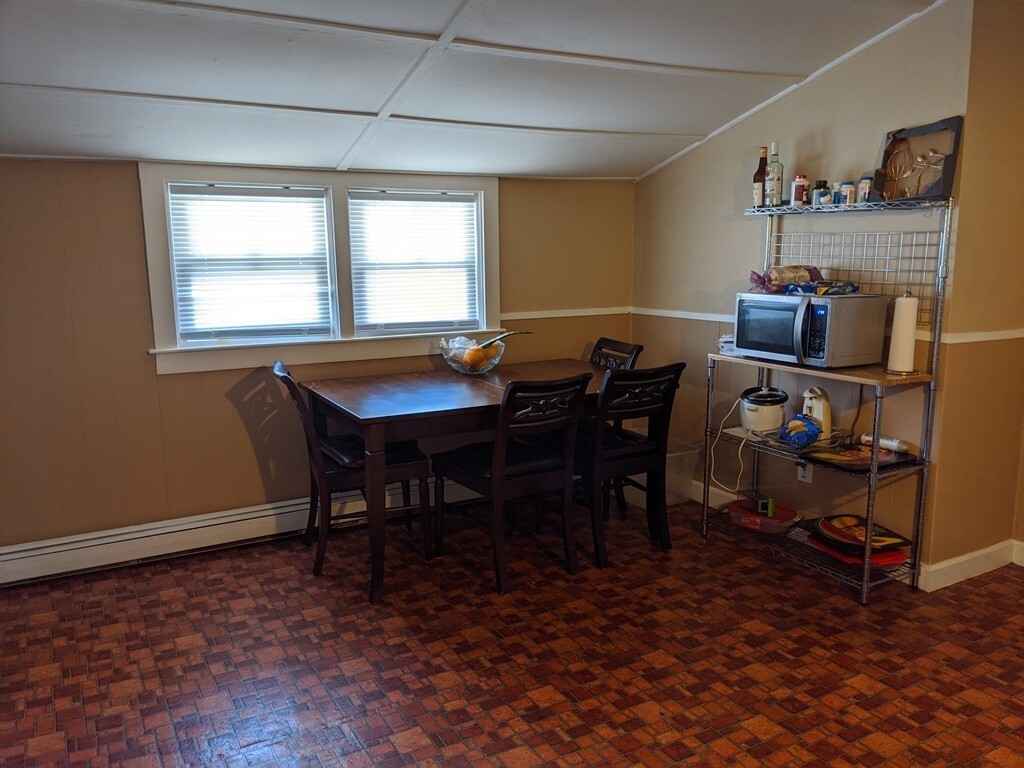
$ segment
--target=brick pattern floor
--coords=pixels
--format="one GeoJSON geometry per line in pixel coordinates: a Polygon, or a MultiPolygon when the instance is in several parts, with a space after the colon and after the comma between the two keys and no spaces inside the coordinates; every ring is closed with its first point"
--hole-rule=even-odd
{"type": "Polygon", "coordinates": [[[673,551],[654,552],[642,533],[642,512],[609,521],[611,568],[597,570],[584,549],[578,575],[561,568],[559,535],[553,519],[541,536],[516,536],[511,545],[512,595],[496,595],[483,532],[468,530],[451,534],[445,556],[429,564],[420,557],[418,529],[389,528],[387,599],[380,607],[366,602],[365,530],[351,530],[334,535],[321,579],[310,576],[311,552],[294,538],[0,590],[0,766],[380,766],[492,766],[500,768],[543,766],[1024,766],[1024,569],[1012,565],[929,595],[895,584],[873,592],[871,605],[861,608],[851,590],[713,534],[705,543],[696,532],[694,505],[673,508],[673,551]]]}

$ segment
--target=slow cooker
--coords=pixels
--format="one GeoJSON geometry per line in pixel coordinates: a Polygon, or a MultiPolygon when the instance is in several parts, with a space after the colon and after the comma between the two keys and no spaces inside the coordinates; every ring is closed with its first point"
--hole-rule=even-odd
{"type": "Polygon", "coordinates": [[[788,394],[777,387],[753,387],[743,391],[740,397],[740,414],[743,427],[760,432],[768,432],[780,429],[785,421],[785,410],[784,406],[788,399],[788,394]]]}

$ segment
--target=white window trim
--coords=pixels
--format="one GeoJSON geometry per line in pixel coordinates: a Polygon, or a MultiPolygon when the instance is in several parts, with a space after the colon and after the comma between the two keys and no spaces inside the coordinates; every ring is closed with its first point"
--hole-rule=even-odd
{"type": "Polygon", "coordinates": [[[225,183],[321,186],[332,187],[334,241],[342,316],[350,309],[351,298],[346,296],[349,278],[348,188],[387,188],[481,192],[483,201],[484,287],[484,315],[487,326],[479,331],[483,334],[500,329],[498,231],[498,179],[493,177],[440,176],[270,169],[155,163],[139,163],[139,173],[155,347],[148,351],[156,357],[157,374],[166,374],[251,368],[270,365],[279,358],[290,364],[300,364],[379,359],[438,354],[439,334],[428,334],[255,345],[178,349],[175,325],[165,189],[168,182],[225,183]]]}

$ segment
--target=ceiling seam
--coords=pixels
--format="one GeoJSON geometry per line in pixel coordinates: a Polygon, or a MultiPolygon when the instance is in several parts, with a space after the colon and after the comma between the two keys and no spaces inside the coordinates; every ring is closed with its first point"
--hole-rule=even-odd
{"type": "Polygon", "coordinates": [[[774,72],[688,66],[575,53],[526,48],[468,40],[458,40],[449,45],[450,49],[516,59],[560,62],[600,68],[679,76],[718,78],[733,77],[751,77],[782,78],[799,80],[805,77],[805,73],[774,72]]]}
{"type": "Polygon", "coordinates": [[[452,17],[434,43],[418,57],[416,61],[382,104],[374,120],[362,129],[359,134],[352,142],[336,166],[336,170],[347,170],[391,115],[393,106],[408,89],[409,85],[424,75],[434,64],[446,48],[463,28],[487,5],[490,0],[464,0],[458,11],[452,17]]]}
{"type": "Polygon", "coordinates": [[[128,91],[116,91],[92,88],[26,83],[0,82],[0,87],[33,90],[38,90],[87,95],[98,95],[129,99],[179,102],[183,103],[246,108],[288,112],[300,112],[367,119],[373,119],[377,113],[334,109],[327,107],[311,107],[296,105],[285,105],[262,102],[252,102],[211,98],[128,91]]]}
{"type": "Polygon", "coordinates": [[[379,39],[407,41],[431,44],[437,41],[437,36],[431,34],[361,26],[310,17],[294,16],[231,7],[213,6],[203,3],[174,0],[120,0],[124,6],[141,6],[165,12],[188,11],[214,15],[233,16],[269,22],[281,25],[311,27],[350,32],[357,35],[379,39]]]}
{"type": "Polygon", "coordinates": [[[654,138],[691,139],[703,138],[706,134],[673,133],[660,131],[650,132],[603,129],[569,128],[492,123],[401,115],[390,115],[389,120],[416,123],[427,123],[457,128],[462,127],[526,132],[531,133],[553,133],[600,136],[602,135],[615,136],[654,138]]]}

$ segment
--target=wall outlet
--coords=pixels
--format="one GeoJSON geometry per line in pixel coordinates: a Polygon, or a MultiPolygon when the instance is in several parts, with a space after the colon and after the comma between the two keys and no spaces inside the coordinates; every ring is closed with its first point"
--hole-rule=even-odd
{"type": "Polygon", "coordinates": [[[797,463],[797,479],[801,482],[808,483],[808,484],[812,483],[812,476],[813,466],[808,463],[797,463]]]}

